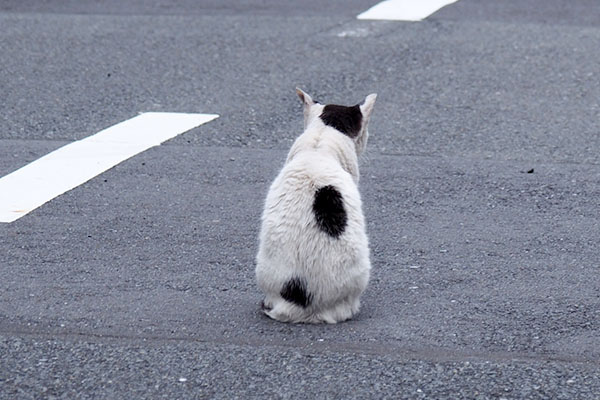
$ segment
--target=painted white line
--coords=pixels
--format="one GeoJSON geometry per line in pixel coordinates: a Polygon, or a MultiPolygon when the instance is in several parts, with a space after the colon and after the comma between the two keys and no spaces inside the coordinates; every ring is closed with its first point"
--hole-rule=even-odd
{"type": "Polygon", "coordinates": [[[456,2],[458,0],[387,0],[377,4],[371,8],[357,16],[358,19],[375,20],[421,21],[448,4],[456,2]]]}
{"type": "Polygon", "coordinates": [[[0,222],[10,223],[16,220],[54,198],[78,186],[127,159],[154,146],[218,117],[214,114],[152,113],[144,113],[117,124],[84,139],[66,145],[5,176],[0,179],[0,222]]]}

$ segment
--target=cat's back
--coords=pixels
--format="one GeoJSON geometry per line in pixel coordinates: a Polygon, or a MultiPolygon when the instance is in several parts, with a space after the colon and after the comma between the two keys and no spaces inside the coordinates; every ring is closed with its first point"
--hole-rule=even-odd
{"type": "Polygon", "coordinates": [[[317,153],[306,152],[297,156],[285,165],[272,184],[267,197],[263,217],[263,229],[277,236],[279,241],[294,241],[302,237],[306,240],[323,240],[318,232],[337,239],[359,235],[364,228],[364,222],[361,209],[361,201],[358,189],[351,175],[340,166],[335,160],[317,153]]]}

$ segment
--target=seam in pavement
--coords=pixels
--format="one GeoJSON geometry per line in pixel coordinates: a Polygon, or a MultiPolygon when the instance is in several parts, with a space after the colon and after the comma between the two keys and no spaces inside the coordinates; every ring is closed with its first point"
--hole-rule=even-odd
{"type": "Polygon", "coordinates": [[[505,363],[509,362],[528,363],[541,363],[577,364],[596,367],[600,366],[600,360],[578,356],[571,356],[560,354],[546,354],[517,352],[481,351],[476,350],[470,351],[437,347],[410,347],[364,343],[350,343],[310,341],[295,341],[265,340],[241,338],[205,338],[189,336],[178,336],[144,335],[80,332],[46,332],[22,329],[0,329],[0,336],[17,336],[47,340],[87,341],[111,343],[118,343],[128,345],[141,342],[156,345],[186,343],[228,345],[246,347],[274,347],[289,350],[305,351],[311,353],[346,353],[389,357],[407,362],[416,361],[422,361],[438,363],[473,362],[488,362],[505,363]]]}

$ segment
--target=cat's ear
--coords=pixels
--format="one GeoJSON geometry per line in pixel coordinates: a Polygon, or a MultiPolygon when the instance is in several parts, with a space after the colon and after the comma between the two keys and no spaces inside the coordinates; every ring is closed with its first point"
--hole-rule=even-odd
{"type": "Polygon", "coordinates": [[[296,91],[296,92],[305,107],[309,106],[316,103],[311,97],[311,96],[306,93],[299,88],[297,86],[296,91]]]}
{"type": "Polygon", "coordinates": [[[374,106],[376,98],[377,98],[377,94],[374,93],[367,96],[364,101],[360,106],[361,111],[363,119],[363,125],[366,127],[374,106]]]}
{"type": "Polygon", "coordinates": [[[368,131],[368,123],[376,100],[377,94],[369,94],[365,99],[363,103],[359,105],[362,116],[361,127],[360,132],[358,136],[355,140],[355,143],[357,154],[361,154],[365,150],[369,134],[368,131]]]}
{"type": "Polygon", "coordinates": [[[311,113],[311,107],[316,104],[317,104],[310,96],[299,88],[296,88],[296,92],[299,97],[303,103],[304,126],[305,129],[308,125],[311,113]]]}

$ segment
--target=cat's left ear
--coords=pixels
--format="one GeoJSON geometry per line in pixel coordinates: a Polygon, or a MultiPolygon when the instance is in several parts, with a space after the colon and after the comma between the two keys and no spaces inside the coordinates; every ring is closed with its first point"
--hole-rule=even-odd
{"type": "Polygon", "coordinates": [[[299,88],[296,88],[296,92],[298,96],[303,103],[304,126],[305,129],[308,126],[310,114],[311,114],[311,108],[316,102],[306,93],[299,88]]]}
{"type": "Polygon", "coordinates": [[[311,96],[306,93],[299,88],[297,86],[296,91],[296,92],[300,99],[303,103],[304,107],[306,107],[316,103],[311,97],[311,96]]]}

